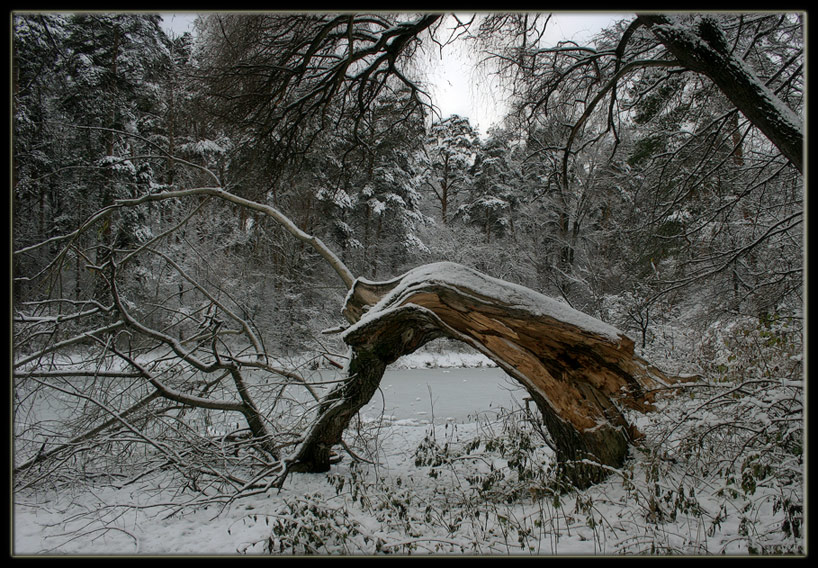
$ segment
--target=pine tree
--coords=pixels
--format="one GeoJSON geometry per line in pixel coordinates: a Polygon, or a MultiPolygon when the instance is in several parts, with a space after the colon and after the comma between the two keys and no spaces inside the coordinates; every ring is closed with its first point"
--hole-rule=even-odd
{"type": "Polygon", "coordinates": [[[490,243],[495,239],[510,235],[514,230],[514,214],[519,202],[518,188],[521,175],[519,165],[512,156],[513,149],[510,132],[504,129],[497,128],[489,132],[488,138],[481,144],[473,166],[473,181],[472,189],[465,203],[458,208],[457,214],[464,222],[478,226],[482,229],[486,243],[490,243]]]}
{"type": "Polygon", "coordinates": [[[437,202],[442,223],[447,224],[449,220],[449,212],[457,209],[461,195],[467,191],[473,183],[471,170],[479,142],[478,134],[471,126],[467,117],[453,115],[431,125],[426,144],[426,155],[428,159],[428,171],[424,181],[424,188],[437,202]]]}

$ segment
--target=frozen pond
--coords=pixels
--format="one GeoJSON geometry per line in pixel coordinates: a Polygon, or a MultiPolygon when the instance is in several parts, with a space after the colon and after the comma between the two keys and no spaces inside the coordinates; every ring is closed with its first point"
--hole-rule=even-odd
{"type": "MultiPolygon", "coordinates": [[[[490,365],[488,359],[467,355],[447,356],[438,354],[428,359],[422,356],[403,362],[405,366],[395,365],[387,368],[378,390],[369,403],[359,412],[366,421],[383,419],[408,425],[455,422],[460,423],[473,422],[478,414],[498,412],[501,408],[514,409],[522,404],[527,392],[501,369],[490,365]]],[[[56,430],[63,428],[64,421],[72,419],[88,411],[84,400],[47,389],[37,388],[36,392],[20,391],[25,400],[15,411],[15,433],[29,435],[39,441],[45,434],[41,429],[56,430]]],[[[234,412],[208,412],[207,427],[209,433],[221,433],[241,425],[240,419],[234,412]]],[[[321,397],[326,396],[343,375],[334,370],[323,369],[310,378],[317,383],[315,389],[321,397]]],[[[260,376],[257,384],[259,400],[265,402],[272,395],[278,393],[278,388],[266,386],[266,376],[260,376]]],[[[61,385],[80,394],[86,391],[85,383],[91,384],[93,380],[79,378],[61,385]]],[[[306,391],[300,388],[292,388],[290,393],[296,400],[315,405],[306,391]]],[[[137,390],[135,394],[124,395],[123,406],[135,401],[141,390],[137,390]]],[[[198,419],[188,412],[192,427],[202,426],[198,419]]],[[[26,450],[35,451],[36,443],[26,450]]],[[[216,393],[215,398],[228,394],[216,393]]]]}
{"type": "Polygon", "coordinates": [[[383,415],[394,420],[415,420],[426,423],[452,421],[461,422],[478,413],[497,410],[501,407],[512,408],[521,404],[527,393],[501,369],[494,367],[450,368],[387,369],[380,388],[368,405],[360,411],[363,416],[373,418],[383,415]]]}

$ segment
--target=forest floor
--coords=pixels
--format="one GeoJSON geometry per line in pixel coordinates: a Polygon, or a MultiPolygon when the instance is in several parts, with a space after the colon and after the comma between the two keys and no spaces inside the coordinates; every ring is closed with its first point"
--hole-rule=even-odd
{"type": "MultiPolygon", "coordinates": [[[[283,487],[225,502],[202,500],[202,493],[181,486],[169,471],[157,473],[120,489],[99,481],[48,490],[42,488],[14,494],[12,555],[223,555],[268,553],[289,555],[458,554],[481,555],[623,555],[632,554],[745,555],[751,552],[803,550],[804,544],[781,533],[782,514],[774,496],[760,491],[750,499],[729,499],[712,480],[673,474],[674,464],[662,464],[662,475],[656,475],[657,462],[635,450],[627,465],[604,482],[584,491],[553,492],[547,484],[550,451],[520,419],[525,413],[524,397],[476,355],[429,355],[403,361],[403,368],[383,378],[383,404],[363,410],[361,424],[368,431],[377,456],[377,464],[357,463],[347,455],[326,474],[290,474],[283,487]],[[453,388],[445,391],[442,378],[453,388]]],[[[667,413],[633,417],[650,440],[652,429],[667,413]]]]}

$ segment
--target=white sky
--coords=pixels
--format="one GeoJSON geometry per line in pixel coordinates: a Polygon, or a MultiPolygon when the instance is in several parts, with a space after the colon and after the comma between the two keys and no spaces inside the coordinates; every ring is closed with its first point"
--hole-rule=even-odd
{"type": "MultiPolygon", "coordinates": [[[[430,73],[431,94],[443,118],[456,114],[468,117],[471,123],[484,136],[490,127],[504,115],[506,109],[500,89],[488,78],[474,72],[474,64],[455,46],[449,46],[443,51],[442,58],[435,57],[437,65],[430,73]]],[[[546,34],[546,39],[555,42],[565,38],[583,42],[600,30],[617,20],[630,16],[625,13],[590,12],[561,12],[554,15],[548,25],[550,32],[546,34]]],[[[193,32],[193,22],[196,17],[196,13],[162,13],[166,32],[179,35],[187,31],[193,32]]]]}
{"type": "MultiPolygon", "coordinates": [[[[431,75],[433,96],[443,118],[456,114],[469,117],[471,125],[479,129],[481,135],[485,136],[489,128],[503,117],[507,109],[501,88],[489,77],[475,72],[474,63],[459,49],[455,45],[446,47],[437,70],[431,75]]],[[[555,14],[549,22],[544,39],[547,44],[569,39],[581,42],[590,39],[593,35],[614,22],[629,17],[627,13],[566,13],[555,14]]]]}
{"type": "Polygon", "coordinates": [[[180,36],[187,31],[193,33],[193,23],[196,17],[196,13],[161,13],[162,19],[163,19],[162,26],[167,34],[180,36]]]}

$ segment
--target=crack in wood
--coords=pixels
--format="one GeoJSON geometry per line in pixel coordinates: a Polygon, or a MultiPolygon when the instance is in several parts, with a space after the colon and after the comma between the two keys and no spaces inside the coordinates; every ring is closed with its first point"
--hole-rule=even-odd
{"type": "Polygon", "coordinates": [[[469,282],[443,281],[437,278],[413,279],[414,273],[383,283],[359,280],[352,286],[343,311],[352,324],[342,337],[352,350],[347,379],[327,398],[340,401],[323,408],[294,461],[303,470],[324,471],[329,468],[329,448],[338,442],[351,417],[370,400],[377,388],[387,365],[434,339],[447,337],[463,341],[482,351],[525,387],[541,412],[555,448],[557,461],[571,483],[582,488],[607,477],[609,469],[622,466],[630,444],[641,435],[623,416],[619,405],[644,412],[651,411],[655,388],[672,384],[673,380],[634,354],[634,342],[624,335],[602,334],[596,329],[606,329],[602,323],[582,313],[582,321],[602,324],[590,330],[572,321],[563,321],[506,299],[520,293],[520,287],[468,271],[469,282]],[[485,278],[486,289],[497,290],[493,296],[472,288],[480,277],[485,278]]]}

